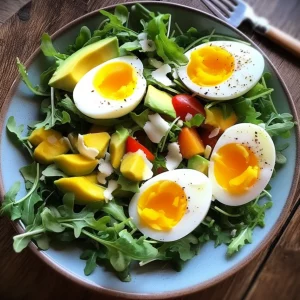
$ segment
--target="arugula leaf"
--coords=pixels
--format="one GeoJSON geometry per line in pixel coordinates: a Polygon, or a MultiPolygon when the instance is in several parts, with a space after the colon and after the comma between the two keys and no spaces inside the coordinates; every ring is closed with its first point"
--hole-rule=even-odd
{"type": "Polygon", "coordinates": [[[22,81],[24,82],[30,91],[39,96],[49,96],[50,94],[43,89],[41,87],[37,86],[34,87],[30,80],[25,66],[20,62],[19,58],[17,58],[17,65],[19,73],[21,76],[22,81]]]}
{"type": "Polygon", "coordinates": [[[13,247],[15,252],[18,253],[22,251],[23,249],[27,247],[31,240],[33,238],[38,235],[39,235],[45,231],[42,225],[37,227],[31,227],[30,231],[26,229],[26,232],[22,234],[17,235],[13,237],[14,242],[13,243],[13,247]]]}
{"type": "Polygon", "coordinates": [[[10,116],[7,122],[7,128],[10,133],[14,134],[17,139],[18,140],[22,142],[23,142],[22,134],[24,130],[24,126],[23,124],[18,126],[16,123],[15,118],[12,116],[10,116]]]}
{"type": "Polygon", "coordinates": [[[40,88],[45,91],[47,91],[49,90],[49,86],[48,84],[52,76],[56,70],[57,69],[57,65],[55,64],[51,66],[43,72],[41,73],[40,78],[40,88]]]}
{"type": "Polygon", "coordinates": [[[117,183],[121,186],[121,190],[126,191],[132,192],[134,193],[138,193],[139,191],[139,184],[138,182],[134,182],[126,178],[122,175],[119,175],[119,177],[117,181],[117,183]]]}
{"type": "Polygon", "coordinates": [[[56,217],[51,210],[47,207],[45,207],[41,214],[42,222],[43,226],[47,231],[56,232],[58,233],[64,231],[65,229],[58,221],[56,217]]]}
{"type": "Polygon", "coordinates": [[[105,34],[110,31],[112,30],[117,31],[126,32],[131,35],[129,36],[137,37],[137,33],[131,29],[127,28],[128,27],[123,26],[122,22],[118,17],[118,16],[112,14],[104,10],[100,10],[100,13],[106,17],[109,18],[109,23],[107,23],[101,31],[98,30],[97,34],[105,34]]]}
{"type": "Polygon", "coordinates": [[[271,136],[275,136],[284,135],[288,134],[287,138],[289,135],[290,130],[294,127],[295,123],[290,121],[288,121],[281,123],[277,123],[269,125],[266,125],[265,129],[270,135],[271,136]]]}
{"type": "Polygon", "coordinates": [[[120,48],[120,50],[123,50],[131,52],[131,51],[140,50],[141,48],[141,46],[138,40],[136,40],[132,42],[127,42],[123,44],[120,48]]]}
{"type": "Polygon", "coordinates": [[[237,99],[232,101],[232,106],[239,120],[239,122],[245,123],[249,123],[258,124],[262,123],[262,120],[258,119],[261,115],[261,113],[256,111],[251,100],[246,99],[242,97],[240,97],[237,99]]]}
{"type": "Polygon", "coordinates": [[[81,254],[80,259],[87,260],[86,265],[84,271],[85,275],[88,276],[93,273],[97,266],[97,259],[102,259],[106,258],[106,256],[102,251],[98,250],[93,250],[87,249],[89,250],[86,250],[81,254]]]}
{"type": "Polygon", "coordinates": [[[139,114],[132,112],[129,114],[131,118],[136,124],[142,128],[144,127],[147,121],[149,121],[148,116],[150,112],[149,109],[147,109],[145,110],[139,114]]]}
{"type": "Polygon", "coordinates": [[[43,53],[46,57],[53,57],[59,60],[65,60],[68,56],[69,55],[62,54],[58,52],[57,52],[52,43],[51,37],[46,33],[43,33],[41,40],[41,44],[40,47],[43,53]]]}
{"type": "Polygon", "coordinates": [[[193,116],[189,121],[185,121],[184,124],[186,126],[190,128],[196,126],[194,127],[199,127],[203,122],[205,119],[205,117],[201,114],[197,114],[193,116]]]}
{"type": "Polygon", "coordinates": [[[37,203],[42,201],[42,199],[40,195],[35,190],[23,203],[22,211],[21,216],[22,221],[27,225],[29,225],[33,223],[35,215],[34,207],[37,203]]]}
{"type": "Polygon", "coordinates": [[[184,49],[178,46],[178,44],[173,40],[168,38],[166,34],[167,34],[167,24],[164,22],[170,22],[171,14],[160,14],[149,21],[146,31],[149,37],[155,42],[157,55],[161,57],[166,64],[184,65],[187,64],[188,60],[184,53],[184,49]]]}
{"type": "Polygon", "coordinates": [[[176,241],[163,243],[163,245],[158,249],[159,253],[159,257],[161,256],[167,259],[169,259],[173,257],[173,253],[178,253],[181,260],[185,261],[189,260],[194,257],[197,253],[197,248],[191,246],[195,245],[199,245],[198,239],[192,234],[190,234],[176,241]]]}
{"type": "Polygon", "coordinates": [[[55,164],[50,164],[52,165],[48,165],[42,172],[42,176],[43,175],[46,177],[67,177],[66,173],[65,175],[61,170],[59,170],[55,164]]]}
{"type": "Polygon", "coordinates": [[[46,100],[43,100],[41,105],[41,109],[44,114],[46,114],[44,121],[39,122],[35,122],[37,123],[31,125],[32,128],[37,129],[43,127],[47,130],[55,126],[56,125],[60,125],[70,123],[71,125],[71,118],[68,112],[56,108],[50,103],[49,99],[44,99],[46,100]]]}
{"type": "Polygon", "coordinates": [[[25,186],[27,190],[32,188],[32,186],[34,183],[36,179],[36,175],[37,171],[36,172],[37,165],[36,167],[36,162],[34,162],[31,164],[23,167],[19,170],[21,174],[24,179],[25,183],[25,186]]]}
{"type": "Polygon", "coordinates": [[[44,250],[44,251],[49,249],[50,245],[50,239],[47,235],[46,233],[43,233],[39,234],[33,237],[33,238],[35,241],[38,247],[42,250],[44,250]]]}
{"type": "Polygon", "coordinates": [[[73,114],[73,115],[78,117],[81,118],[83,117],[83,115],[78,109],[75,105],[71,98],[67,95],[64,96],[66,97],[58,102],[58,107],[60,107],[68,111],[73,114]]]}
{"type": "Polygon", "coordinates": [[[88,227],[98,231],[105,231],[107,227],[106,225],[110,220],[110,216],[105,216],[97,220],[95,219],[94,215],[94,211],[89,209],[88,207],[84,207],[79,213],[74,212],[74,202],[75,198],[73,193],[68,193],[64,195],[63,200],[63,205],[58,207],[57,210],[59,213],[58,223],[68,223],[72,225],[74,229],[74,235],[77,239],[81,233],[83,228],[88,227]]]}
{"type": "Polygon", "coordinates": [[[160,168],[165,169],[166,167],[166,160],[164,156],[156,154],[155,157],[154,161],[152,162],[153,164],[153,170],[154,174],[158,174],[157,173],[160,168]]]}
{"type": "Polygon", "coordinates": [[[69,46],[69,52],[73,53],[74,52],[75,52],[83,47],[90,41],[91,37],[91,33],[90,29],[86,26],[82,26],[78,35],[76,38],[74,45],[69,46]]]}
{"type": "Polygon", "coordinates": [[[16,197],[19,192],[21,183],[18,181],[17,183],[16,181],[4,196],[4,199],[1,206],[0,214],[8,216],[11,220],[15,220],[20,218],[21,216],[21,209],[19,206],[15,206],[16,202],[16,197]]]}
{"type": "Polygon", "coordinates": [[[114,12],[115,15],[118,19],[123,25],[126,24],[129,16],[129,14],[126,6],[122,5],[117,5],[114,12]]]}
{"type": "Polygon", "coordinates": [[[13,116],[10,116],[7,122],[6,128],[10,133],[12,138],[15,143],[18,143],[25,147],[31,156],[33,155],[32,147],[31,145],[27,143],[26,138],[23,138],[22,135],[24,129],[24,125],[16,125],[16,122],[13,116]]]}
{"type": "Polygon", "coordinates": [[[243,247],[245,244],[253,242],[252,241],[252,230],[251,228],[247,226],[236,236],[228,246],[227,250],[227,254],[228,256],[232,256],[234,253],[239,251],[241,247],[243,247]]]}
{"type": "MultiPolygon", "coordinates": [[[[103,206],[101,210],[111,216],[115,219],[122,222],[127,222],[128,218],[125,215],[124,210],[122,206],[117,204],[114,200],[110,201],[103,206]]],[[[127,223],[132,227],[130,228],[135,228],[135,227],[131,221],[127,223]]]]}

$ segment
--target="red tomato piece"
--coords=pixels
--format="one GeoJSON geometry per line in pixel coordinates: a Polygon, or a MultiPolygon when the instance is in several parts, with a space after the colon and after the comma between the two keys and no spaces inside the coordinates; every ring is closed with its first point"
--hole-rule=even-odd
{"type": "Polygon", "coordinates": [[[185,118],[188,113],[192,115],[193,116],[197,114],[201,114],[205,117],[205,111],[203,106],[200,102],[200,101],[190,95],[186,94],[180,94],[175,96],[172,99],[172,103],[174,108],[176,112],[176,116],[181,118],[180,119],[184,121],[185,121],[185,118]]]}
{"type": "Polygon", "coordinates": [[[213,127],[211,128],[202,128],[198,131],[201,138],[205,146],[208,145],[212,147],[212,150],[216,144],[218,140],[221,135],[221,133],[213,137],[209,137],[211,133],[214,129],[213,127]]]}
{"type": "Polygon", "coordinates": [[[145,154],[148,160],[153,161],[155,158],[155,156],[145,147],[141,144],[135,139],[132,137],[130,135],[127,139],[126,144],[126,152],[137,152],[138,150],[142,150],[145,154]]]}

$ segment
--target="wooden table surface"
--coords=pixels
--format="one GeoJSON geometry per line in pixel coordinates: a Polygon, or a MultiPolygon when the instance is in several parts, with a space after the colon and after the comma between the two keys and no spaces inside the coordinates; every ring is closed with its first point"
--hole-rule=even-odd
{"type": "MultiPolygon", "coordinates": [[[[225,300],[246,299],[300,299],[300,215],[299,202],[300,190],[298,186],[293,208],[287,221],[268,249],[262,253],[243,269],[231,277],[212,287],[196,294],[184,297],[181,299],[221,299],[225,300]]],[[[13,0],[0,0],[0,107],[17,73],[15,62],[15,57],[20,57],[21,61],[25,61],[39,45],[40,36],[45,31],[51,34],[58,30],[61,26],[86,13],[105,6],[127,1],[107,0],[13,0]]],[[[102,296],[75,284],[50,268],[29,250],[25,250],[20,254],[15,254],[12,249],[12,237],[15,233],[7,218],[0,218],[0,299],[83,299],[88,300],[101,298],[106,299],[116,299],[112,297],[102,296]]],[[[253,32],[247,27],[240,28],[265,51],[285,81],[300,115],[300,61],[296,59],[279,47],[253,32]]],[[[258,13],[268,18],[274,24],[300,40],[300,0],[248,0],[258,13]]],[[[174,0],[169,2],[180,3],[207,11],[206,7],[198,0],[174,0]]]]}

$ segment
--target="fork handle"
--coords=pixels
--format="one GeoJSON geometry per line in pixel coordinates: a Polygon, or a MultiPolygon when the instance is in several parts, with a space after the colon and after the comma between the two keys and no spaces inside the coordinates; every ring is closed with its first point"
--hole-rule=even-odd
{"type": "Polygon", "coordinates": [[[263,34],[271,40],[280,45],[292,53],[299,58],[300,58],[300,41],[299,41],[286,33],[277,28],[273,26],[269,25],[266,30],[263,34]]]}

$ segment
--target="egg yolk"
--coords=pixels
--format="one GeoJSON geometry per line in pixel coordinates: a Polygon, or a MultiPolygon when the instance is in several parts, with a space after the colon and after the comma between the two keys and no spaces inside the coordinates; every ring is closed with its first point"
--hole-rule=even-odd
{"type": "Polygon", "coordinates": [[[232,74],[234,70],[234,58],[231,53],[224,49],[220,47],[216,46],[207,46],[196,50],[191,53],[190,61],[187,67],[187,73],[192,82],[200,86],[214,86],[220,84],[228,79],[232,74]]]}
{"type": "Polygon", "coordinates": [[[93,81],[93,85],[98,93],[105,98],[113,100],[123,100],[132,95],[136,86],[137,80],[137,75],[135,70],[130,64],[123,62],[113,62],[103,66],[103,67],[99,69],[95,76],[93,81]]]}
{"type": "Polygon", "coordinates": [[[219,149],[212,158],[214,162],[214,174],[217,181],[224,189],[233,194],[241,194],[246,192],[258,179],[260,170],[258,160],[255,154],[247,147],[241,144],[230,143],[224,146],[219,149]]]}
{"type": "Polygon", "coordinates": [[[159,181],[152,185],[143,193],[139,199],[138,204],[138,213],[143,223],[147,226],[159,231],[168,230],[172,229],[182,218],[186,211],[187,207],[187,200],[186,195],[184,191],[181,186],[176,183],[172,181],[165,180],[163,181],[159,181]]]}

